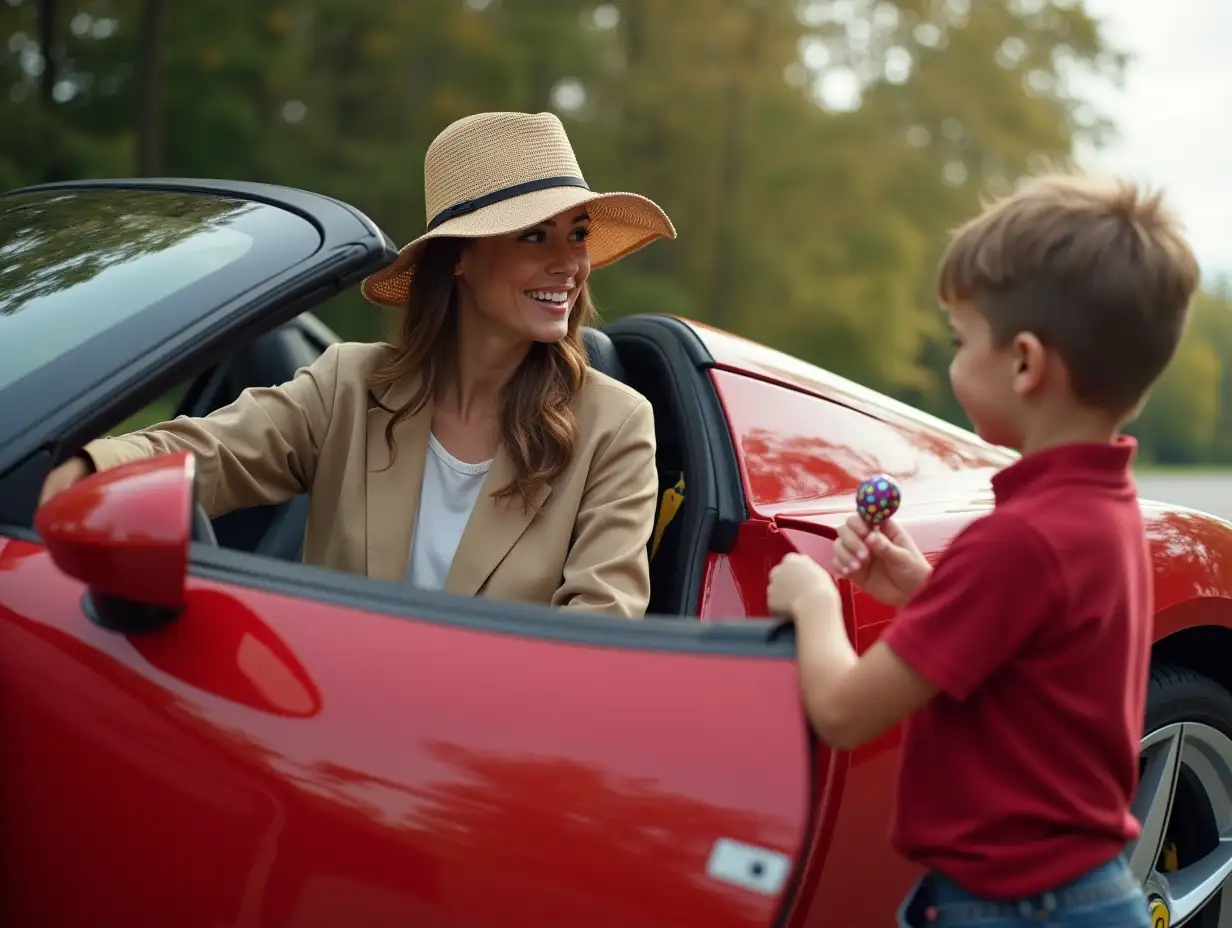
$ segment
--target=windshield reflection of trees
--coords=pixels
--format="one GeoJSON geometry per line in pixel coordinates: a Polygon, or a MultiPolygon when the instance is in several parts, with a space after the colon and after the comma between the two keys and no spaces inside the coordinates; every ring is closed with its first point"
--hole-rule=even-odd
{"type": "Polygon", "coordinates": [[[212,196],[116,189],[104,191],[67,192],[56,197],[39,194],[16,197],[0,206],[0,316],[14,314],[32,302],[88,281],[106,269],[170,247],[200,233],[222,226],[254,205],[212,196]]]}

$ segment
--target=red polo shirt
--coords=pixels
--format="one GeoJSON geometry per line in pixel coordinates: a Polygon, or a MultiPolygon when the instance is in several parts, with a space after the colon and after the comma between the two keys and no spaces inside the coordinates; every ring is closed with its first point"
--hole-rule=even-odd
{"type": "Polygon", "coordinates": [[[936,697],[906,725],[892,842],[906,858],[944,874],[975,895],[1008,900],[1052,889],[1113,858],[1141,830],[1129,807],[1136,787],[1152,635],[1152,577],[1150,557],[1130,466],[1137,443],[1124,437],[1113,445],[1079,444],[1055,447],[1020,459],[992,479],[996,508],[958,534],[937,564],[931,578],[899,615],[884,637],[894,651],[940,690],[936,697]]]}

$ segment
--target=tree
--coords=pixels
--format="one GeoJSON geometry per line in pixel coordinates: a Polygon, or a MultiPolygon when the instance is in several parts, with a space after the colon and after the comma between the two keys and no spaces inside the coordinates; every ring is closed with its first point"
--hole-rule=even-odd
{"type": "Polygon", "coordinates": [[[1222,359],[1232,358],[1232,303],[1216,293],[1200,293],[1195,299],[1188,328],[1173,360],[1160,379],[1137,421],[1129,429],[1139,439],[1145,457],[1165,464],[1186,464],[1211,460],[1232,461],[1232,370],[1222,359]]]}
{"type": "Polygon", "coordinates": [[[42,105],[49,108],[54,105],[54,95],[57,79],[60,48],[57,40],[59,21],[59,0],[38,0],[39,47],[41,52],[41,72],[39,76],[39,96],[42,105]]]}
{"type": "Polygon", "coordinates": [[[141,39],[142,51],[142,104],[139,134],[137,173],[148,177],[161,173],[163,158],[163,131],[164,80],[163,61],[165,37],[164,25],[166,9],[164,0],[145,0],[141,39]]]}
{"type": "MultiPolygon", "coordinates": [[[[7,130],[0,151],[0,184],[137,172],[267,181],[314,189],[357,205],[398,242],[424,230],[423,157],[434,136],[453,120],[480,110],[554,110],[562,116],[591,187],[642,191],[662,204],[677,225],[679,240],[655,244],[591,278],[606,319],[634,312],[671,312],[727,327],[965,424],[945,382],[950,356],[933,290],[936,264],[948,230],[977,210],[980,194],[999,191],[1046,160],[1065,163],[1079,139],[1100,142],[1110,127],[1074,90],[1077,70],[1117,80],[1126,65],[1078,0],[418,0],[260,0],[168,4],[160,0],[9,0],[0,6],[0,119],[7,130]]],[[[1232,386],[1220,360],[1232,355],[1232,319],[1225,299],[1196,306],[1191,335],[1138,425],[1145,454],[1213,454],[1232,461],[1232,386]],[[1220,391],[1213,434],[1207,411],[1182,427],[1172,403],[1213,383],[1220,391]]],[[[389,317],[350,292],[320,310],[344,338],[382,336],[389,317]]]]}

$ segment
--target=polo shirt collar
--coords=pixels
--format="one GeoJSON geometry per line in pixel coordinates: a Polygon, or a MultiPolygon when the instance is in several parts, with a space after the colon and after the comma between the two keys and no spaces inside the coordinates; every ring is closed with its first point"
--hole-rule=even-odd
{"type": "Polygon", "coordinates": [[[1138,446],[1135,437],[1123,435],[1111,443],[1075,443],[1054,446],[1025,456],[995,474],[991,481],[996,502],[1001,503],[1046,483],[1077,482],[1116,488],[1129,486],[1132,482],[1130,471],[1138,446]]]}

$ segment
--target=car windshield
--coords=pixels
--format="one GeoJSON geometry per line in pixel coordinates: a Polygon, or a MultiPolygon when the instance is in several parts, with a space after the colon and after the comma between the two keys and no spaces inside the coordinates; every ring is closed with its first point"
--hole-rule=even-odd
{"type": "Polygon", "coordinates": [[[234,226],[239,216],[263,206],[235,199],[155,190],[94,189],[26,193],[0,198],[0,391],[53,358],[83,344],[114,325],[243,258],[253,246],[254,238],[234,226]]]}

